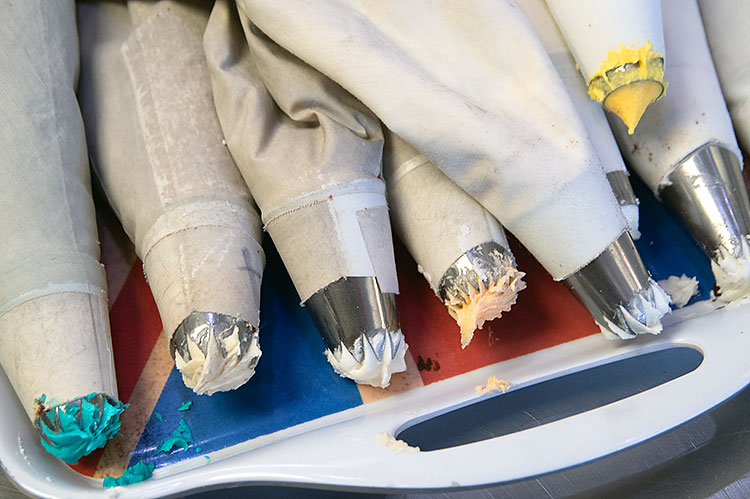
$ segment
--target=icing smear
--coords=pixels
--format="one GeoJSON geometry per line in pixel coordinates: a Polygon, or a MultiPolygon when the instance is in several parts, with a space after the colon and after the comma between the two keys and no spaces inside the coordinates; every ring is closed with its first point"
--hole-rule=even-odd
{"type": "Polygon", "coordinates": [[[116,478],[109,476],[104,477],[102,485],[105,488],[130,485],[144,481],[151,478],[155,465],[152,463],[147,464],[140,460],[138,463],[126,469],[122,476],[116,478]]]}
{"type": "Polygon", "coordinates": [[[240,336],[241,332],[239,326],[235,324],[229,334],[221,337],[221,345],[215,334],[208,334],[205,343],[205,353],[193,338],[188,337],[187,342],[189,355],[187,359],[177,350],[174,355],[176,366],[182,375],[183,380],[186,386],[193,389],[194,393],[211,395],[216,392],[236,389],[248,381],[255,374],[255,367],[261,355],[257,333],[252,334],[244,352],[240,336]]]}
{"type": "Polygon", "coordinates": [[[724,248],[719,248],[714,255],[711,261],[711,265],[712,271],[716,279],[716,284],[718,288],[718,299],[725,302],[730,302],[750,297],[750,246],[748,243],[749,236],[746,235],[741,238],[741,244],[739,256],[735,256],[730,253],[724,248]]]}
{"type": "Polygon", "coordinates": [[[404,441],[396,439],[396,438],[385,433],[377,433],[374,438],[389,450],[396,453],[416,453],[420,452],[420,448],[416,446],[411,446],[404,441]]]}
{"type": "Polygon", "coordinates": [[[698,280],[694,277],[688,277],[685,273],[679,277],[674,275],[665,280],[658,281],[658,283],[671,298],[672,304],[677,308],[681,308],[685,306],[693,296],[698,295],[698,280]]]}
{"type": "Polygon", "coordinates": [[[460,328],[462,349],[466,347],[472,340],[474,331],[481,328],[486,321],[501,317],[502,313],[508,312],[516,302],[518,292],[526,288],[526,284],[522,279],[526,273],[517,270],[513,265],[507,265],[497,270],[500,277],[496,280],[490,275],[489,280],[489,286],[485,286],[483,279],[478,279],[479,290],[470,285],[470,294],[457,290],[450,292],[444,302],[450,314],[456,321],[460,328]]]}
{"type": "Polygon", "coordinates": [[[362,361],[359,363],[343,343],[339,344],[333,352],[327,349],[325,353],[330,364],[340,376],[351,379],[360,384],[365,384],[386,389],[390,382],[391,374],[406,371],[405,354],[408,347],[400,329],[396,331],[390,331],[380,330],[370,339],[362,338],[362,361]],[[383,345],[381,354],[377,354],[372,344],[383,345]]]}
{"type": "Polygon", "coordinates": [[[514,386],[509,382],[503,379],[500,379],[495,376],[490,376],[487,381],[486,385],[477,385],[475,388],[475,392],[479,395],[484,395],[493,392],[497,392],[504,393],[514,386]]]}
{"type": "Polygon", "coordinates": [[[604,326],[597,322],[603,335],[609,339],[630,339],[641,334],[659,334],[662,330],[661,318],[670,311],[670,296],[654,281],[649,278],[649,287],[637,293],[630,302],[618,305],[616,314],[617,324],[606,317],[604,326]]]}

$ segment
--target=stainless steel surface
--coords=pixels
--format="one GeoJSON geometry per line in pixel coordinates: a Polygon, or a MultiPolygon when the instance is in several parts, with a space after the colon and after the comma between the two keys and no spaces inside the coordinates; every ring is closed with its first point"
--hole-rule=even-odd
{"type": "MultiPolygon", "coordinates": [[[[380,361],[385,350],[385,341],[401,341],[401,335],[390,334],[399,330],[399,325],[396,304],[396,295],[392,293],[383,293],[380,289],[376,277],[346,277],[338,280],[317,291],[304,304],[328,349],[333,353],[342,343],[359,363],[364,359],[364,341],[368,341],[380,361]]],[[[391,344],[392,356],[398,351],[398,344],[391,344]]]]}
{"type": "Polygon", "coordinates": [[[722,247],[728,254],[738,257],[742,253],[741,238],[750,232],[750,207],[738,159],[732,152],[717,144],[709,143],[694,151],[668,175],[659,196],[683,221],[699,245],[708,256],[715,259],[717,250],[722,247]]]}
{"type": "Polygon", "coordinates": [[[565,285],[590,312],[599,325],[605,326],[610,322],[616,325],[626,332],[630,329],[620,307],[624,307],[638,321],[643,314],[638,305],[641,296],[648,301],[653,301],[650,278],[633,243],[630,233],[626,231],[603,251],[596,259],[564,280],[565,285]]]}
{"type": "Polygon", "coordinates": [[[635,195],[629,180],[628,175],[625,171],[612,171],[606,175],[616,199],[621,206],[628,205],[638,205],[638,201],[635,195]]]}
{"type": "Polygon", "coordinates": [[[444,273],[438,285],[438,296],[444,302],[453,297],[462,299],[466,296],[471,296],[481,289],[480,280],[485,288],[489,288],[494,283],[499,281],[508,267],[515,267],[515,261],[510,250],[494,241],[488,241],[468,250],[455,261],[444,273]]]}
{"type": "MultiPolygon", "coordinates": [[[[98,410],[98,414],[101,415],[106,403],[115,407],[118,403],[108,395],[103,393],[98,393],[90,397],[88,396],[77,398],[71,401],[51,407],[43,407],[35,421],[35,425],[40,432],[41,438],[54,447],[59,444],[55,442],[42,431],[43,426],[56,433],[62,430],[60,420],[56,413],[59,411],[69,413],[74,406],[79,409],[75,415],[76,420],[80,425],[83,412],[80,410],[83,404],[84,400],[96,406],[98,410]]],[[[96,431],[96,422],[94,422],[94,426],[91,430],[96,431]]]]}
{"type": "MultiPolygon", "coordinates": [[[[246,355],[252,343],[258,341],[258,332],[252,325],[239,318],[224,314],[209,312],[194,311],[184,319],[170,340],[170,352],[174,360],[177,351],[186,361],[192,359],[189,349],[189,342],[194,342],[204,354],[208,354],[208,343],[212,335],[217,341],[222,355],[225,359],[228,353],[224,342],[237,331],[239,338],[241,356],[246,355]]],[[[249,368],[254,368],[257,363],[257,357],[249,368]]]]}

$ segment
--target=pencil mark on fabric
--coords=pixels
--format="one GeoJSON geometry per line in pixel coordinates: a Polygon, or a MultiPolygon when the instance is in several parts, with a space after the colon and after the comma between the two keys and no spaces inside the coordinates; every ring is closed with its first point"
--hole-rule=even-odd
{"type": "Polygon", "coordinates": [[[245,265],[244,267],[239,267],[239,270],[243,270],[247,272],[251,284],[254,284],[260,276],[259,275],[252,266],[252,255],[249,249],[245,247],[242,250],[242,254],[245,265]]]}

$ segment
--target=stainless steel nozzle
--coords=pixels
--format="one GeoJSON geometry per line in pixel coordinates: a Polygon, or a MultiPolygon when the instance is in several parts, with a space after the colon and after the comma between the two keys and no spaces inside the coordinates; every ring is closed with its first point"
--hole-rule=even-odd
{"type": "MultiPolygon", "coordinates": [[[[196,344],[204,355],[208,355],[208,344],[212,338],[216,340],[221,354],[225,359],[228,354],[226,340],[236,332],[238,336],[241,356],[246,355],[252,344],[258,342],[258,334],[257,329],[243,319],[220,313],[193,311],[183,321],[173,335],[170,341],[170,353],[174,360],[176,352],[180,354],[185,361],[193,359],[189,347],[190,342],[196,344]]],[[[252,369],[257,365],[259,355],[248,366],[252,369]]]]}
{"type": "Polygon", "coordinates": [[[607,173],[606,176],[619,205],[638,205],[638,200],[635,195],[626,172],[622,170],[618,170],[607,173]]]}
{"type": "MultiPolygon", "coordinates": [[[[80,410],[86,401],[94,406],[99,414],[101,414],[106,403],[116,407],[119,403],[104,393],[97,393],[84,397],[79,397],[63,404],[47,408],[39,412],[35,424],[40,431],[43,425],[54,433],[62,431],[61,422],[59,418],[51,419],[50,414],[58,410],[62,410],[68,413],[75,414],[75,420],[81,425],[83,412],[80,410]]],[[[43,432],[41,432],[42,439],[51,444],[55,443],[43,432]]]]}
{"type": "Polygon", "coordinates": [[[611,337],[630,338],[646,332],[656,334],[662,330],[660,318],[669,311],[669,298],[650,277],[642,262],[629,233],[625,231],[621,236],[607,247],[600,255],[587,265],[564,280],[565,285],[590,312],[606,336],[611,337]]]}
{"type": "Polygon", "coordinates": [[[120,417],[126,406],[104,393],[90,393],[67,402],[51,406],[45,406],[45,395],[37,400],[37,414],[34,422],[40,434],[42,446],[50,453],[69,464],[75,464],[82,457],[105,445],[109,439],[119,432],[121,425],[120,417]]]}
{"type": "Polygon", "coordinates": [[[472,248],[459,257],[444,273],[438,285],[438,297],[444,302],[452,298],[470,297],[482,288],[480,281],[482,282],[485,289],[490,287],[501,279],[504,271],[509,267],[515,267],[515,260],[509,249],[494,241],[488,241],[472,248]]]}
{"type": "Polygon", "coordinates": [[[396,295],[392,293],[383,293],[380,289],[376,276],[365,277],[345,277],[331,283],[314,293],[304,304],[329,351],[334,352],[342,343],[356,360],[361,363],[365,354],[364,342],[367,341],[371,346],[378,360],[382,361],[386,346],[385,341],[391,342],[391,355],[395,355],[399,350],[402,335],[400,331],[396,305],[396,295]]]}
{"type": "Polygon", "coordinates": [[[714,260],[717,256],[717,251],[721,250],[735,257],[742,256],[742,241],[750,232],[750,203],[743,179],[738,158],[726,148],[714,143],[709,143],[695,150],[668,174],[658,195],[684,222],[694,238],[706,254],[714,260]]]}

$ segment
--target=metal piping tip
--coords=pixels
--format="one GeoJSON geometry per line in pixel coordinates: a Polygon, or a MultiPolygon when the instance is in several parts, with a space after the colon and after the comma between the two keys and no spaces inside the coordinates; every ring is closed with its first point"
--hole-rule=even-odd
{"type": "Polygon", "coordinates": [[[510,250],[494,241],[488,241],[468,250],[457,259],[444,273],[438,285],[438,297],[445,302],[453,298],[460,299],[466,304],[470,302],[469,297],[483,287],[488,288],[495,282],[500,280],[509,267],[515,267],[515,260],[510,250]]]}
{"type": "Polygon", "coordinates": [[[121,426],[120,416],[126,406],[104,393],[92,393],[62,404],[46,407],[44,395],[37,402],[38,406],[35,424],[40,433],[42,444],[47,451],[69,464],[75,464],[82,457],[105,445],[109,439],[119,432],[121,426]]]}
{"type": "Polygon", "coordinates": [[[482,327],[485,321],[497,318],[509,310],[516,302],[517,293],[527,287],[522,278],[525,274],[517,270],[515,260],[509,249],[494,241],[488,241],[472,248],[463,254],[445,271],[438,285],[438,296],[446,305],[449,311],[461,328],[461,339],[462,347],[466,347],[472,339],[474,330],[482,327]]]}
{"type": "Polygon", "coordinates": [[[193,311],[181,323],[170,340],[170,352],[183,378],[185,384],[199,394],[212,394],[218,391],[233,390],[247,382],[253,375],[261,354],[258,332],[256,328],[241,318],[219,313],[193,311]]]}
{"type": "Polygon", "coordinates": [[[668,295],[650,277],[644,266],[628,232],[624,232],[617,240],[612,243],[595,259],[587,265],[564,280],[565,285],[590,312],[606,337],[628,339],[644,333],[657,334],[662,331],[661,317],[670,311],[668,295]]]}
{"type": "Polygon", "coordinates": [[[621,170],[618,170],[607,173],[607,178],[617,201],[620,206],[628,224],[631,235],[635,240],[640,239],[639,224],[638,200],[634,193],[626,172],[621,170]]]}
{"type": "Polygon", "coordinates": [[[684,222],[695,240],[712,261],[712,269],[716,278],[719,297],[727,301],[742,298],[750,294],[750,254],[747,249],[750,230],[750,203],[743,179],[739,160],[736,155],[723,146],[713,143],[707,143],[690,154],[669,173],[660,187],[659,196],[684,222]]]}
{"type": "Polygon", "coordinates": [[[375,276],[361,277],[346,277],[329,284],[315,293],[304,303],[327,348],[328,359],[339,374],[359,382],[387,387],[391,373],[405,370],[404,355],[407,347],[398,323],[395,294],[382,292],[375,276]]]}

